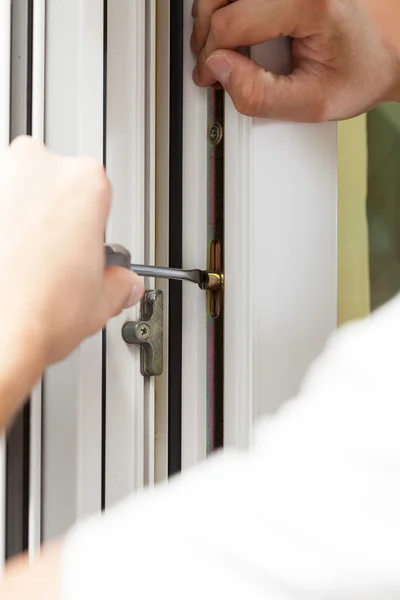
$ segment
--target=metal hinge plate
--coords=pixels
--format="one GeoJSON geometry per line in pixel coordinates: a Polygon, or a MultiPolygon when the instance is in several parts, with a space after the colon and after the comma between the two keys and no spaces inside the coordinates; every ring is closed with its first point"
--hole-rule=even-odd
{"type": "Polygon", "coordinates": [[[141,358],[141,373],[145,376],[160,376],[163,372],[163,292],[160,290],[150,290],[145,292],[141,305],[141,317],[139,321],[127,321],[122,328],[122,337],[127,344],[134,344],[140,346],[141,358]]]}

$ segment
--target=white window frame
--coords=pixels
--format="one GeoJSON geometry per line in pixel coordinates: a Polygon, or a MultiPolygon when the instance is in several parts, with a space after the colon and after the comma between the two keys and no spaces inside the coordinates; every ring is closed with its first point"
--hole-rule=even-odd
{"type": "MultiPolygon", "coordinates": [[[[252,390],[253,386],[252,363],[253,330],[244,315],[252,315],[253,280],[252,253],[253,214],[252,209],[253,187],[253,127],[252,120],[238,114],[227,98],[225,110],[225,193],[227,207],[225,213],[225,391],[224,435],[226,444],[244,448],[248,446],[252,422],[252,390]],[[247,293],[240,294],[234,285],[239,280],[247,293]]],[[[192,0],[184,0],[183,117],[183,268],[207,268],[207,90],[195,87],[192,80],[194,61],[189,42],[192,31],[192,0]]],[[[207,434],[206,295],[194,286],[184,284],[182,302],[182,469],[187,468],[206,458],[207,434]]],[[[158,118],[157,209],[158,219],[157,260],[168,264],[168,213],[164,210],[168,203],[168,172],[166,168],[169,158],[169,51],[170,23],[169,2],[158,1],[158,118]]],[[[162,451],[168,438],[168,415],[166,402],[168,378],[167,370],[157,382],[157,447],[160,451],[156,458],[157,472],[156,481],[163,481],[167,476],[167,468],[162,451]]],[[[164,341],[166,365],[168,344],[166,335],[164,341]]],[[[157,286],[167,290],[167,284],[157,281],[157,286]]]]}
{"type": "MultiPolygon", "coordinates": [[[[238,114],[227,96],[225,110],[225,323],[224,444],[245,449],[251,440],[252,423],[256,418],[272,411],[297,390],[304,372],[336,325],[337,268],[336,229],[336,124],[310,125],[253,120],[238,114]],[[290,233],[282,239],[283,229],[290,233]]],[[[60,154],[87,154],[106,161],[115,196],[106,239],[127,245],[135,262],[168,264],[169,62],[170,5],[165,0],[108,0],[107,103],[103,104],[103,1],[95,0],[35,1],[33,117],[34,135],[60,154]]],[[[29,546],[32,556],[37,550],[41,528],[46,539],[60,535],[79,518],[101,511],[102,483],[102,337],[100,333],[84,343],[67,361],[48,370],[44,380],[43,424],[40,419],[42,391],[39,386],[33,393],[31,440],[31,489],[29,546]],[[43,472],[40,468],[40,438],[44,438],[43,472]]],[[[138,348],[128,348],[120,335],[124,320],[138,318],[138,307],[113,320],[107,328],[106,415],[106,508],[132,492],[166,478],[168,426],[166,393],[168,380],[167,331],[165,336],[164,375],[156,381],[141,377],[138,348]]],[[[192,0],[184,0],[183,177],[183,267],[206,268],[207,256],[207,91],[196,88],[190,79],[194,60],[189,48],[192,0]]],[[[206,458],[206,294],[190,284],[183,284],[182,395],[182,465],[185,469],[206,458]]],[[[1,3],[0,98],[0,142],[5,148],[9,140],[10,25],[9,2],[1,3]]],[[[289,66],[289,52],[285,41],[279,40],[252,50],[258,62],[284,72],[289,66]]],[[[4,539],[4,451],[0,453],[0,540],[4,539]]],[[[168,289],[166,282],[148,280],[147,287],[168,289]]]]}
{"type": "MultiPolygon", "coordinates": [[[[41,526],[42,502],[42,400],[43,388],[41,380],[32,392],[31,397],[30,419],[29,486],[29,513],[28,550],[30,559],[34,558],[40,548],[42,531],[41,526]]],[[[40,142],[44,143],[45,125],[45,62],[46,40],[46,0],[35,0],[33,4],[33,32],[32,65],[32,137],[40,142]]]]}
{"type": "MultiPolygon", "coordinates": [[[[3,151],[8,147],[10,139],[10,100],[11,88],[10,84],[11,68],[11,2],[4,0],[0,4],[0,150],[3,151]]],[[[6,453],[5,435],[0,436],[0,575],[5,561],[5,546],[6,532],[5,528],[6,524],[5,516],[6,512],[6,453]]]]}
{"type": "MultiPolygon", "coordinates": [[[[250,442],[252,423],[257,418],[274,411],[297,391],[307,368],[322,349],[327,338],[337,325],[337,156],[336,123],[315,125],[276,122],[246,118],[238,114],[227,96],[225,112],[225,345],[224,429],[225,445],[246,448],[250,442]],[[289,234],[282,240],[282,232],[286,222],[289,234]]],[[[193,85],[191,77],[194,61],[189,45],[192,24],[190,0],[185,0],[184,33],[184,173],[183,177],[184,221],[184,266],[204,266],[207,252],[205,219],[207,168],[206,161],[206,93],[193,85]]],[[[204,316],[205,304],[198,291],[186,286],[183,293],[183,382],[182,463],[185,468],[203,459],[206,453],[206,393],[205,384],[206,362],[204,316]]],[[[264,66],[285,74],[290,68],[290,51],[286,40],[278,40],[252,49],[252,56],[264,66]]]]}
{"type": "MultiPolygon", "coordinates": [[[[253,410],[255,418],[271,413],[298,391],[305,372],[322,349],[328,337],[337,326],[337,124],[333,122],[321,124],[297,124],[254,119],[253,124],[253,225],[250,234],[253,241],[253,362],[253,410]]],[[[284,73],[290,69],[290,47],[286,40],[281,39],[252,49],[254,58],[265,67],[284,73]]]]}
{"type": "MultiPolygon", "coordinates": [[[[190,41],[192,20],[191,13],[192,2],[184,0],[184,11],[183,46],[184,50],[183,67],[183,184],[182,188],[183,204],[183,267],[206,269],[208,252],[207,245],[207,90],[198,88],[192,83],[193,58],[190,48],[190,41]]],[[[206,457],[207,412],[206,323],[206,294],[194,286],[183,284],[182,314],[182,469],[188,468],[206,457]]]]}
{"type": "MultiPolygon", "coordinates": [[[[155,253],[155,189],[154,185],[155,159],[155,4],[125,0],[108,4],[108,32],[107,167],[108,174],[113,185],[114,200],[107,234],[108,240],[120,243],[129,248],[134,263],[143,264],[146,260],[153,263],[155,253]],[[150,96],[151,100],[146,107],[146,99],[150,96]],[[146,176],[151,184],[146,186],[146,176]]],[[[154,478],[154,380],[143,377],[140,372],[140,357],[137,347],[128,347],[121,337],[122,324],[128,319],[137,320],[139,308],[135,307],[110,322],[107,328],[107,363],[106,476],[106,507],[110,506],[130,493],[143,487],[146,483],[152,485],[154,478]]],[[[154,290],[154,281],[149,279],[147,287],[154,290]]]]}
{"type": "MultiPolygon", "coordinates": [[[[101,510],[101,451],[102,335],[97,334],[78,349],[64,362],[49,369],[45,376],[43,439],[43,534],[45,540],[60,535],[79,518],[101,510]]],[[[102,162],[103,158],[103,3],[96,0],[72,0],[67,4],[48,0],[47,5],[45,140],[50,150],[67,155],[90,155],[102,162]]]]}
{"type": "MultiPolygon", "coordinates": [[[[169,266],[169,174],[170,112],[169,108],[170,100],[170,2],[163,0],[155,0],[157,38],[156,43],[156,89],[157,100],[156,111],[156,146],[155,179],[156,184],[155,197],[155,207],[157,218],[157,235],[155,241],[155,264],[162,266],[169,266]]],[[[163,374],[155,379],[155,449],[154,480],[158,483],[164,481],[168,478],[168,336],[168,328],[164,326],[163,345],[163,374]]],[[[156,280],[156,287],[164,293],[164,315],[168,315],[169,307],[169,284],[167,280],[156,280]]]]}
{"type": "MultiPolygon", "coordinates": [[[[74,0],[66,4],[47,0],[46,87],[46,140],[52,150],[65,154],[94,156],[101,162],[105,150],[107,170],[113,187],[113,202],[107,233],[107,240],[124,244],[138,263],[154,260],[154,185],[145,186],[146,173],[154,181],[155,143],[155,100],[154,96],[155,44],[155,2],[108,1],[106,132],[104,131],[103,3],[96,0],[74,0]],[[146,102],[149,93],[153,95],[153,100],[146,102]],[[106,141],[106,148],[102,145],[104,132],[106,141]]],[[[61,534],[78,519],[101,511],[103,494],[106,508],[145,484],[152,485],[154,476],[154,383],[140,375],[139,348],[127,346],[120,335],[124,321],[138,319],[139,307],[134,307],[108,323],[106,335],[106,370],[105,385],[102,378],[102,335],[98,334],[86,342],[62,364],[51,368],[45,376],[44,431],[44,507],[43,524],[45,540],[61,534]],[[104,384],[106,398],[105,449],[105,490],[102,490],[102,389],[104,384]]],[[[147,281],[148,286],[154,287],[153,281],[147,281]]]]}

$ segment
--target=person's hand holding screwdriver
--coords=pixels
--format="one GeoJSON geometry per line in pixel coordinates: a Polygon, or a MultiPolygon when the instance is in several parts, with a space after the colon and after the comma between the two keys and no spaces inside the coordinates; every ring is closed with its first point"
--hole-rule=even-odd
{"type": "Polygon", "coordinates": [[[249,0],[196,0],[193,6],[194,25],[191,46],[198,59],[193,77],[198,86],[208,86],[219,81],[230,95],[238,111],[249,116],[265,117],[306,122],[316,122],[344,119],[360,114],[384,101],[400,100],[400,62],[393,53],[393,45],[397,45],[400,57],[400,46],[396,16],[400,9],[397,0],[365,1],[372,6],[378,25],[382,21],[385,37],[381,36],[379,28],[370,19],[362,0],[249,0]],[[257,45],[281,36],[292,36],[293,69],[289,77],[267,72],[253,61],[235,51],[239,47],[257,45]]]}
{"type": "Polygon", "coordinates": [[[111,196],[110,184],[102,166],[90,158],[64,158],[53,154],[29,138],[18,138],[4,154],[0,162],[0,279],[4,290],[0,297],[0,314],[3,315],[0,350],[0,432],[46,367],[66,357],[82,340],[100,330],[112,316],[139,300],[143,292],[143,282],[134,273],[120,267],[104,268],[105,259],[103,243],[111,196]]]}

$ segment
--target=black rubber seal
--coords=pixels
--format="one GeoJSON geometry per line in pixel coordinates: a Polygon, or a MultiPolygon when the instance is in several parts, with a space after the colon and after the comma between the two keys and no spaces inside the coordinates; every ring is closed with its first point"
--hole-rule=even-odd
{"type": "MultiPolygon", "coordinates": [[[[170,113],[169,184],[169,267],[182,268],[182,187],[183,163],[183,17],[184,13],[183,0],[170,0],[170,113]]],[[[171,476],[181,471],[182,461],[182,282],[170,281],[169,286],[168,346],[168,475],[171,476]]]]}

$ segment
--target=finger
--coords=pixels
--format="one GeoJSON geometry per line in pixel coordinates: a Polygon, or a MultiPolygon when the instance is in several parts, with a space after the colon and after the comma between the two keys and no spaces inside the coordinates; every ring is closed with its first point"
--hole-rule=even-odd
{"type": "Polygon", "coordinates": [[[17,137],[11,142],[10,147],[13,151],[15,151],[23,153],[28,152],[30,153],[34,151],[47,151],[44,145],[36,140],[30,136],[22,135],[17,137]]]}
{"type": "MultiPolygon", "coordinates": [[[[209,32],[205,46],[199,55],[193,78],[196,84],[202,87],[207,87],[213,84],[214,80],[206,66],[206,62],[211,53],[219,49],[236,49],[240,47],[254,46],[282,36],[301,37],[309,32],[304,29],[303,23],[307,23],[307,27],[311,30],[322,9],[307,10],[304,3],[287,0],[238,0],[212,14],[209,32]],[[298,8],[302,4],[302,11],[298,8]]],[[[315,5],[315,1],[308,4],[315,5]]]]}
{"type": "Polygon", "coordinates": [[[206,61],[213,51],[220,49],[236,49],[242,46],[251,46],[259,44],[279,36],[279,30],[276,26],[277,15],[276,0],[272,0],[267,4],[262,0],[238,0],[213,13],[211,17],[207,39],[204,46],[199,54],[198,59],[193,75],[194,82],[201,87],[207,87],[213,84],[215,80],[206,65],[206,61]]]}
{"type": "Polygon", "coordinates": [[[324,99],[329,96],[326,89],[326,83],[323,72],[317,70],[324,69],[319,65],[306,65],[302,70],[298,69],[288,76],[277,75],[265,70],[252,60],[236,52],[227,50],[214,52],[208,59],[207,66],[215,77],[224,87],[231,97],[235,106],[240,113],[253,117],[261,117],[304,122],[318,122],[323,120],[326,113],[324,99]]]}
{"type": "Polygon", "coordinates": [[[120,267],[107,267],[104,273],[104,304],[105,320],[117,315],[125,308],[129,308],[138,302],[142,298],[144,291],[144,287],[143,280],[134,273],[127,269],[120,267]]]}
{"type": "Polygon", "coordinates": [[[193,15],[195,18],[191,40],[191,48],[194,53],[197,54],[202,50],[206,42],[209,33],[212,15],[219,9],[229,4],[229,0],[197,0],[193,5],[193,15]]]}

